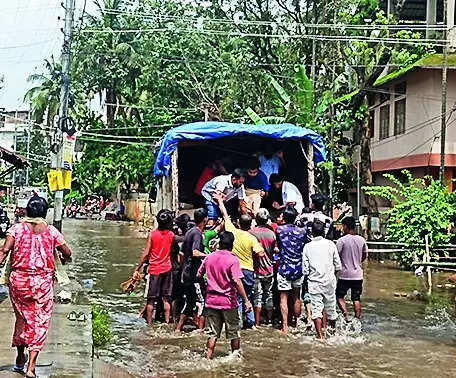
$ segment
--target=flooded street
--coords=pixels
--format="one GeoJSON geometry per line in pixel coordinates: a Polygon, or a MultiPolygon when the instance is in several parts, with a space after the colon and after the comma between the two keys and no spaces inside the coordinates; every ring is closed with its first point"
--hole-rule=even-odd
{"type": "MultiPolygon", "coordinates": [[[[64,220],[65,236],[74,253],[74,261],[69,271],[80,281],[94,279],[93,287],[88,293],[90,302],[100,304],[108,308],[113,320],[113,341],[95,352],[104,360],[123,367],[137,377],[220,377],[224,376],[279,377],[384,377],[452,377],[456,376],[456,351],[453,319],[445,312],[433,310],[422,302],[394,296],[395,293],[411,293],[416,289],[420,289],[421,281],[410,272],[400,271],[391,265],[370,261],[367,270],[363,300],[362,331],[354,324],[348,329],[341,329],[336,336],[323,343],[316,341],[313,334],[309,335],[299,332],[286,336],[271,328],[242,332],[243,359],[229,355],[229,345],[223,337],[219,342],[215,358],[212,362],[204,359],[204,345],[207,338],[188,332],[178,336],[173,333],[173,327],[157,324],[150,328],[136,317],[143,303],[142,295],[128,296],[122,293],[119,284],[128,279],[147,241],[133,227],[125,224],[77,220],[64,220]]],[[[453,295],[454,289],[436,288],[443,298],[453,295]]],[[[435,275],[435,282],[444,284],[448,274],[435,275]]]]}

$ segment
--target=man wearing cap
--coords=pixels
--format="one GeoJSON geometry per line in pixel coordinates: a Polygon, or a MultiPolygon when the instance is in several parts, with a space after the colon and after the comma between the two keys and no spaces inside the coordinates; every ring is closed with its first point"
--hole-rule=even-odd
{"type": "Polygon", "coordinates": [[[264,208],[260,208],[256,215],[256,227],[252,228],[249,232],[256,237],[263,248],[265,253],[262,256],[254,255],[254,276],[253,299],[255,322],[256,327],[260,326],[260,317],[263,303],[267,312],[267,321],[268,325],[272,324],[273,306],[273,295],[272,291],[273,283],[273,255],[276,248],[276,237],[274,232],[268,224],[270,217],[268,210],[264,208]]]}

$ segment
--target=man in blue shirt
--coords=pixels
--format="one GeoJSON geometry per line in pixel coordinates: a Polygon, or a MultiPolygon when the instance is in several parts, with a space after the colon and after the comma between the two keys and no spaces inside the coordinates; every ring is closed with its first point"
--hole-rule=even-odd
{"type": "Polygon", "coordinates": [[[285,224],[277,227],[276,233],[278,246],[280,254],[280,262],[277,277],[277,283],[280,294],[280,307],[282,315],[282,331],[285,335],[288,330],[288,299],[291,294],[294,310],[294,315],[297,321],[301,315],[301,308],[300,293],[303,280],[303,252],[307,239],[306,230],[295,225],[296,218],[298,214],[297,210],[293,206],[288,206],[283,213],[283,217],[285,224]]]}
{"type": "Polygon", "coordinates": [[[253,158],[248,161],[247,170],[247,175],[246,180],[244,184],[245,188],[246,200],[247,208],[251,211],[253,215],[256,215],[261,205],[262,198],[263,198],[267,195],[269,188],[269,184],[268,179],[264,172],[259,169],[260,163],[257,158],[253,158]]]}

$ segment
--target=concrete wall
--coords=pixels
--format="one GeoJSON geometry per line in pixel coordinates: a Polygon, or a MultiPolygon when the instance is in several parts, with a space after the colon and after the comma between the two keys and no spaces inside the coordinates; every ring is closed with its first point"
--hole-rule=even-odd
{"type": "MultiPolygon", "coordinates": [[[[369,108],[375,111],[374,125],[374,136],[371,142],[373,171],[383,171],[424,166],[437,166],[439,162],[440,144],[439,136],[441,122],[440,118],[441,110],[441,69],[427,69],[421,68],[377,89],[381,91],[390,91],[389,100],[383,104],[390,103],[390,126],[388,138],[380,140],[380,96],[378,92],[376,102],[369,108]],[[407,85],[406,94],[406,128],[404,134],[394,136],[394,103],[396,99],[394,95],[395,85],[404,81],[407,85]]],[[[448,155],[446,163],[447,166],[456,167],[456,111],[448,118],[446,151],[448,155]]],[[[456,70],[450,69],[448,73],[448,92],[447,109],[451,110],[456,102],[456,70]]]]}

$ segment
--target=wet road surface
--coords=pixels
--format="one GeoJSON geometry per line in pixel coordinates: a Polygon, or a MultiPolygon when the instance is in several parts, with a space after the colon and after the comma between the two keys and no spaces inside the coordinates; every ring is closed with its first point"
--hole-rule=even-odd
{"type": "MultiPolygon", "coordinates": [[[[409,272],[399,270],[392,265],[369,261],[364,285],[362,325],[355,322],[346,328],[340,320],[338,334],[325,342],[316,341],[313,334],[306,334],[302,329],[286,336],[271,328],[242,332],[242,358],[229,354],[229,344],[223,339],[219,341],[214,361],[204,360],[204,346],[206,339],[193,332],[187,332],[181,335],[174,334],[173,327],[159,324],[149,327],[136,317],[143,304],[142,295],[128,296],[122,293],[119,284],[128,279],[146,243],[146,235],[135,231],[135,227],[125,224],[77,220],[65,220],[64,225],[65,236],[74,253],[74,262],[69,270],[78,281],[93,280],[93,288],[88,291],[88,301],[106,306],[112,316],[114,337],[110,344],[95,351],[101,359],[123,367],[137,377],[223,377],[227,376],[276,377],[456,377],[456,368],[454,361],[456,350],[453,316],[446,311],[436,309],[422,302],[401,297],[395,297],[394,293],[411,293],[422,286],[422,281],[409,272]]],[[[436,289],[443,299],[455,295],[450,288],[436,289]]],[[[436,284],[444,284],[448,274],[435,274],[434,279],[436,284]]]]}

